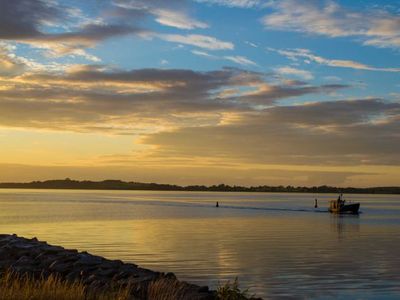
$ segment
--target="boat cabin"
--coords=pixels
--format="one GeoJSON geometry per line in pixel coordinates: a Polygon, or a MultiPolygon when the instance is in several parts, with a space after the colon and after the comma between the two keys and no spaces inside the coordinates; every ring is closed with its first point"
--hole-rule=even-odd
{"type": "Polygon", "coordinates": [[[331,200],[329,203],[329,211],[333,213],[345,213],[358,214],[359,206],[360,208],[360,203],[346,203],[346,201],[340,198],[336,200],[331,200]]]}

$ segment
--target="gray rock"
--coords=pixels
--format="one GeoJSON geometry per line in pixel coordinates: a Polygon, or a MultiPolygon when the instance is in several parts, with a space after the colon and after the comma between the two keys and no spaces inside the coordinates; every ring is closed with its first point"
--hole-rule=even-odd
{"type": "MultiPolygon", "coordinates": [[[[124,263],[119,260],[108,260],[99,256],[92,255],[86,252],[79,252],[73,249],[65,249],[62,247],[49,245],[45,242],[38,241],[38,238],[27,239],[13,235],[0,234],[0,273],[10,270],[18,274],[28,274],[34,278],[48,277],[52,274],[59,276],[63,279],[72,282],[79,281],[86,285],[91,291],[98,292],[111,287],[118,289],[129,285],[132,289],[132,296],[136,299],[147,299],[146,295],[149,284],[153,281],[159,278],[166,278],[172,282],[179,281],[173,273],[169,273],[165,274],[141,268],[132,263],[124,263]]],[[[198,299],[200,300],[213,299],[213,292],[209,291],[208,287],[201,287],[185,283],[182,283],[185,288],[182,295],[181,300],[198,299]]]]}

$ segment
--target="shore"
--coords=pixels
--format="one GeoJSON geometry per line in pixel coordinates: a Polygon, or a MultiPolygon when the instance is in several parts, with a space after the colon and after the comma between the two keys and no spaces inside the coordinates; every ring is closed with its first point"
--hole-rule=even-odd
{"type": "Polygon", "coordinates": [[[146,183],[138,182],[129,182],[118,180],[111,180],[95,181],[85,180],[81,181],[68,179],[61,180],[54,180],[23,182],[0,182],[0,188],[9,189],[63,189],[86,190],[132,190],[155,191],[180,191],[203,192],[245,192],[278,193],[330,193],[339,194],[343,193],[350,194],[400,194],[400,187],[396,186],[358,188],[354,187],[336,187],[323,185],[310,187],[302,186],[270,186],[266,185],[258,186],[242,186],[221,184],[208,186],[202,185],[195,185],[181,186],[174,184],[146,183]]]}
{"type": "Polygon", "coordinates": [[[119,260],[111,260],[85,252],[80,252],[73,249],[64,249],[63,247],[50,245],[35,238],[29,239],[14,235],[0,234],[0,271],[3,275],[7,272],[20,276],[28,276],[37,279],[53,276],[69,282],[81,282],[89,291],[101,292],[111,288],[124,288],[129,286],[132,299],[155,299],[150,294],[157,292],[157,299],[207,300],[216,298],[216,291],[210,291],[207,286],[202,287],[182,281],[179,281],[173,273],[163,273],[145,269],[131,263],[125,263],[119,260]]]}

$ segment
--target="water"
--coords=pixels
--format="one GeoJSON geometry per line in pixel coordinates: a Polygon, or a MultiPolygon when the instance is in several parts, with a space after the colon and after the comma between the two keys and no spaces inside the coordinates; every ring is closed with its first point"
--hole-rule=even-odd
{"type": "Polygon", "coordinates": [[[173,272],[181,279],[199,284],[214,287],[220,282],[232,280],[238,275],[241,286],[264,298],[300,299],[304,298],[325,299],[341,298],[354,299],[400,299],[400,197],[392,195],[347,195],[347,200],[360,201],[362,213],[358,216],[335,216],[326,212],[327,201],[338,196],[332,195],[266,193],[159,192],[147,191],[79,191],[57,190],[0,190],[0,233],[14,233],[28,237],[35,236],[50,243],[87,251],[113,259],[120,259],[159,271],[173,272]],[[319,200],[320,208],[314,211],[313,206],[316,196],[319,200]],[[219,209],[214,206],[217,200],[220,205],[219,209]]]}

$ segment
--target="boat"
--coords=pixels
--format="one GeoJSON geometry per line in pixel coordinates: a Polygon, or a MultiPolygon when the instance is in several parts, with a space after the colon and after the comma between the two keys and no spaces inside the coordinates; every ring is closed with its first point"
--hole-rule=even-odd
{"type": "Polygon", "coordinates": [[[333,213],[344,214],[344,213],[351,214],[358,214],[360,205],[360,203],[356,203],[346,202],[346,200],[342,200],[341,197],[339,199],[330,201],[329,210],[329,212],[333,213]]]}

